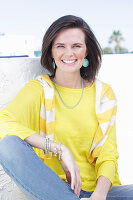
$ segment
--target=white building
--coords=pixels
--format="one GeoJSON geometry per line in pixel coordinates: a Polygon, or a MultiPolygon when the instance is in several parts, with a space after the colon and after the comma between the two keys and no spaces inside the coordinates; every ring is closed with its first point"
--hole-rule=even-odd
{"type": "Polygon", "coordinates": [[[35,56],[34,55],[35,45],[35,40],[34,36],[30,35],[0,35],[0,56],[18,56],[27,55],[31,57],[35,56]]]}

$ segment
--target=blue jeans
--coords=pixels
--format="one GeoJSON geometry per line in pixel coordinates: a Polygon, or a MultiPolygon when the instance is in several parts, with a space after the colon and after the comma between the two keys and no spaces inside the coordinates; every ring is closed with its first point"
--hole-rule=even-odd
{"type": "MultiPolygon", "coordinates": [[[[0,163],[5,171],[16,183],[25,194],[28,200],[78,200],[81,198],[89,198],[92,192],[86,192],[82,190],[79,198],[75,195],[69,184],[65,182],[40,159],[29,144],[18,137],[13,135],[11,136],[5,136],[0,142],[0,163]]],[[[133,185],[126,186],[113,186],[111,190],[109,191],[108,195],[107,200],[129,200],[127,199],[133,200],[133,185]]]]}

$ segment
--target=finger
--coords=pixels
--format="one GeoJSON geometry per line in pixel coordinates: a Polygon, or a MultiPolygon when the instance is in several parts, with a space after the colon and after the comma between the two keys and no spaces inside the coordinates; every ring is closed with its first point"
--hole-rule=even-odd
{"type": "Polygon", "coordinates": [[[75,194],[79,197],[81,189],[81,183],[82,183],[80,175],[80,171],[78,168],[76,171],[76,180],[75,191],[74,189],[75,194]]]}
{"type": "Polygon", "coordinates": [[[71,176],[70,172],[66,172],[66,177],[69,184],[71,183],[71,176]]]}
{"type": "Polygon", "coordinates": [[[78,190],[78,194],[77,192],[78,196],[79,197],[81,191],[81,187],[82,183],[81,178],[80,178],[78,190]]]}
{"type": "Polygon", "coordinates": [[[80,171],[77,167],[75,173],[76,181],[75,186],[74,193],[78,196],[80,192],[81,184],[80,171]]]}
{"type": "Polygon", "coordinates": [[[74,171],[72,171],[71,174],[71,189],[74,190],[75,185],[76,181],[76,177],[74,171]]]}
{"type": "Polygon", "coordinates": [[[90,198],[82,198],[79,200],[90,200],[90,198]]]}
{"type": "Polygon", "coordinates": [[[75,187],[74,192],[78,197],[80,193],[80,184],[78,180],[76,180],[76,184],[75,187]]]}

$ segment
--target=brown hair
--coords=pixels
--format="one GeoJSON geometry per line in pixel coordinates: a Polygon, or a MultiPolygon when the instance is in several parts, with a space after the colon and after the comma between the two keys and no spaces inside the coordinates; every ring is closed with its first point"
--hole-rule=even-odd
{"type": "Polygon", "coordinates": [[[80,70],[81,77],[89,81],[92,80],[94,80],[96,75],[98,72],[101,64],[101,60],[102,50],[97,40],[88,24],[81,18],[76,16],[71,15],[67,15],[58,19],[54,22],[52,24],[48,29],[45,34],[43,39],[42,48],[41,62],[42,66],[48,70],[53,77],[54,77],[56,68],[55,70],[53,67],[52,62],[51,48],[52,50],[52,44],[54,40],[60,31],[65,29],[72,28],[79,28],[84,32],[85,36],[85,41],[88,55],[86,57],[89,61],[89,66],[85,68],[85,67],[82,66],[80,70]]]}

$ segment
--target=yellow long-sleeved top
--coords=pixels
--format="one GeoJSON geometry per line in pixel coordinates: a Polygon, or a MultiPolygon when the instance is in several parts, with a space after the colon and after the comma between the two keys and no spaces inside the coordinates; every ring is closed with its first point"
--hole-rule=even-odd
{"type": "MultiPolygon", "coordinates": [[[[69,148],[73,154],[77,163],[80,168],[82,181],[82,189],[86,191],[90,191],[95,189],[96,183],[97,178],[102,175],[110,179],[113,185],[119,185],[120,183],[117,171],[117,161],[118,155],[116,147],[115,124],[113,126],[108,135],[108,137],[102,148],[98,157],[94,163],[88,162],[88,154],[91,148],[92,143],[99,124],[95,110],[95,100],[96,96],[95,87],[94,83],[92,87],[88,87],[84,89],[84,94],[80,104],[75,108],[75,112],[71,110],[66,110],[60,102],[59,98],[57,93],[55,92],[55,104],[50,100],[46,102],[47,97],[42,86],[40,85],[39,81],[35,80],[36,81],[29,81],[12,102],[4,109],[0,113],[0,139],[6,135],[16,135],[23,139],[35,133],[40,133],[40,131],[45,129],[45,133],[48,135],[52,135],[54,132],[54,138],[57,142],[61,142],[69,148]],[[48,112],[49,107],[53,109],[55,108],[55,122],[47,120],[49,118],[45,118],[47,125],[46,127],[42,127],[46,123],[40,123],[41,120],[43,120],[42,101],[47,107],[46,112],[48,112]]],[[[65,175],[63,171],[60,163],[57,158],[43,159],[39,150],[35,149],[36,152],[44,162],[54,170],[62,179],[66,180],[65,175]]],[[[62,90],[63,99],[71,106],[71,98],[67,98],[70,89],[65,88],[64,94],[62,90]]],[[[75,95],[74,96],[73,103],[75,103],[77,98],[81,95],[81,90],[76,90],[72,89],[75,95]]],[[[60,91],[62,88],[58,86],[60,91]]]]}

